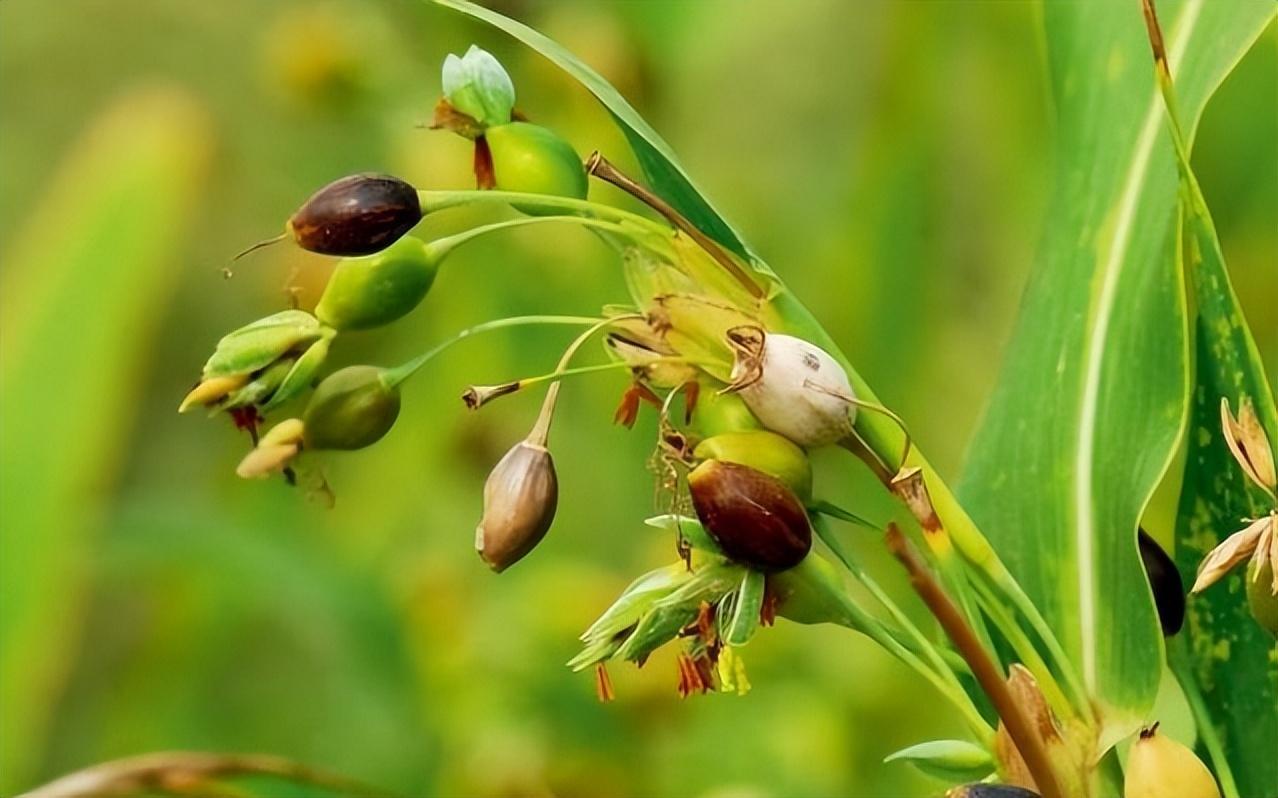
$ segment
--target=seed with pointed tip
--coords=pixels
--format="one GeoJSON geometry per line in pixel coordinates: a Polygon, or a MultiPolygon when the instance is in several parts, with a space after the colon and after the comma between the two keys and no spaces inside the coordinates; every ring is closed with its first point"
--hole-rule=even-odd
{"type": "Polygon", "coordinates": [[[778,479],[748,466],[711,459],[704,462],[689,474],[688,481],[694,507],[704,527],[731,559],[766,572],[785,570],[799,564],[810,550],[812,536],[810,523],[802,504],[792,491],[778,479]]]}
{"type": "Polygon", "coordinates": [[[1153,594],[1160,623],[1164,636],[1171,637],[1181,630],[1184,622],[1186,605],[1185,590],[1180,574],[1175,564],[1168,555],[1143,529],[1138,534],[1140,556],[1153,594]]]}
{"type": "Polygon", "coordinates": [[[495,466],[485,483],[483,516],[477,527],[475,544],[480,557],[497,572],[501,572],[528,554],[544,537],[552,524],[557,506],[558,490],[557,477],[551,455],[544,446],[525,440],[514,446],[495,466]]]}
{"type": "Polygon", "coordinates": [[[1125,769],[1124,798],[1220,798],[1220,791],[1212,774],[1200,759],[1187,747],[1158,732],[1158,723],[1140,732],[1139,738],[1131,747],[1125,769]]]}
{"type": "Polygon", "coordinates": [[[380,174],[358,174],[342,178],[327,185],[310,197],[288,220],[287,228],[301,248],[320,254],[350,256],[373,254],[385,248],[405,234],[420,221],[423,215],[416,189],[408,183],[396,177],[380,174]]]}

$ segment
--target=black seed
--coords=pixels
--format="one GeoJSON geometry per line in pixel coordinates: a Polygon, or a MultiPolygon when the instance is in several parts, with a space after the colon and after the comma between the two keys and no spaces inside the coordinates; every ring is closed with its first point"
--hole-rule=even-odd
{"type": "Polygon", "coordinates": [[[1157,611],[1164,636],[1170,637],[1178,633],[1183,626],[1186,606],[1185,589],[1180,574],[1173,561],[1143,529],[1138,532],[1139,549],[1142,561],[1155,601],[1157,611]]]}

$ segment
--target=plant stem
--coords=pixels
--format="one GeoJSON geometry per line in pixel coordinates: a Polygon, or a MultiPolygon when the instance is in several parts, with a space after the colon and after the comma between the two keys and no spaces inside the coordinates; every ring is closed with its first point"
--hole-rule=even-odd
{"type": "Polygon", "coordinates": [[[609,206],[584,200],[561,196],[508,191],[471,189],[467,190],[418,190],[418,197],[423,216],[449,208],[477,204],[516,204],[537,209],[544,212],[574,212],[601,219],[634,226],[668,236],[671,232],[669,227],[645,216],[609,206]]]}
{"type": "Polygon", "coordinates": [[[555,216],[525,217],[503,221],[473,228],[429,242],[427,246],[434,260],[440,261],[458,247],[479,237],[502,230],[545,223],[573,223],[585,227],[606,230],[623,236],[627,235],[627,230],[623,225],[589,217],[570,215],[557,215],[555,216]]]}
{"type": "Polygon", "coordinates": [[[883,588],[862,568],[852,558],[821,517],[812,518],[813,526],[818,535],[855,579],[886,609],[889,615],[914,642],[917,649],[931,664],[934,670],[960,689],[964,689],[955,672],[956,668],[968,674],[967,663],[952,652],[940,650],[900,608],[883,588]],[[954,661],[947,660],[945,654],[950,654],[954,661]]]}
{"type": "Polygon", "coordinates": [[[588,173],[624,190],[658,212],[672,224],[691,238],[708,254],[715,260],[755,299],[762,299],[765,295],[763,289],[747,274],[738,261],[719,244],[694,225],[665,200],[623,173],[596,150],[588,159],[585,166],[588,173]]]}
{"type": "Polygon", "coordinates": [[[1055,677],[1031,640],[988,585],[979,580],[972,580],[979,605],[1011,646],[1022,664],[1033,674],[1050,706],[1060,717],[1076,717],[1077,713],[1072,704],[1061,689],[1055,677]]]}
{"type": "Polygon", "coordinates": [[[857,604],[851,596],[839,592],[838,599],[843,610],[848,614],[845,625],[866,635],[911,668],[931,684],[956,707],[972,732],[983,745],[992,746],[994,731],[976,709],[969,696],[958,686],[953,685],[922,661],[917,654],[901,641],[881,622],[857,604]]]}
{"type": "Polygon", "coordinates": [[[1015,700],[1006,683],[1005,678],[964,619],[959,609],[947,595],[896,525],[889,524],[886,539],[887,546],[909,573],[911,583],[969,665],[975,677],[998,713],[1012,741],[1019,751],[1043,798],[1066,798],[1055,770],[1033,723],[1015,700]]]}
{"type": "MultiPolygon", "coordinates": [[[[616,322],[618,319],[609,318],[598,321],[574,340],[563,353],[554,373],[541,377],[519,382],[530,384],[549,379],[555,379],[548,390],[536,423],[527,440],[531,443],[545,447],[548,439],[549,428],[560,389],[559,377],[565,376],[568,372],[567,366],[586,341],[601,329],[616,322]]],[[[585,373],[602,370],[599,366],[578,369],[575,373],[585,373]]],[[[620,361],[616,363],[603,364],[603,368],[614,368],[627,365],[620,361]]]]}
{"type": "Polygon", "coordinates": [[[1207,708],[1190,663],[1186,640],[1183,635],[1168,640],[1167,652],[1169,666],[1181,687],[1189,705],[1197,727],[1198,736],[1210,758],[1224,798],[1242,798],[1212,718],[1207,708]]]}
{"type": "Polygon", "coordinates": [[[583,326],[596,324],[602,320],[596,317],[588,317],[553,315],[529,315],[498,319],[476,325],[461,331],[408,362],[387,371],[385,379],[389,386],[395,387],[411,376],[433,358],[462,340],[476,334],[509,327],[532,325],[562,325],[583,326]]]}

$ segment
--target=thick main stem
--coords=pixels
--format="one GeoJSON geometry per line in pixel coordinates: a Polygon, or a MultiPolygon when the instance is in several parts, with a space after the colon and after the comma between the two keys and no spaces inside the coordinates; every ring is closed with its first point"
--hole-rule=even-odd
{"type": "Polygon", "coordinates": [[[912,585],[971,668],[973,674],[992,703],[1011,739],[1021,755],[1043,798],[1066,798],[1059,779],[1034,724],[1016,701],[1008,687],[1005,678],[964,619],[958,608],[946,594],[896,524],[889,524],[885,538],[888,548],[907,570],[912,585]]]}

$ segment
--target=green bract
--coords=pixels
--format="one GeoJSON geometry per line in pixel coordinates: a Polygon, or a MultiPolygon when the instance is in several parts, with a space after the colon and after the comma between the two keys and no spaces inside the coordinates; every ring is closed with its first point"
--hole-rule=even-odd
{"type": "Polygon", "coordinates": [[[308,404],[303,417],[304,429],[304,445],[309,449],[353,450],[371,445],[385,435],[394,424],[400,408],[400,397],[397,389],[389,385],[382,369],[369,366],[351,366],[335,372],[323,380],[317,387],[308,404]]]}
{"type": "MultiPolygon", "coordinates": [[[[542,194],[584,199],[587,193],[587,178],[582,161],[569,143],[547,128],[524,122],[512,122],[487,129],[484,136],[491,154],[493,172],[497,188],[507,191],[542,194]]],[[[535,213],[535,209],[515,205],[527,213],[535,213]]]]}
{"type": "Polygon", "coordinates": [[[290,310],[271,315],[240,328],[222,338],[204,368],[202,382],[216,381],[222,378],[239,377],[243,384],[220,397],[213,397],[200,403],[213,403],[217,409],[231,409],[256,405],[265,412],[299,395],[308,387],[326,358],[334,330],[322,324],[312,315],[300,310],[290,310]]]}
{"type": "Polygon", "coordinates": [[[287,310],[258,320],[229,333],[221,339],[203,369],[203,378],[248,374],[266,367],[290,351],[298,349],[322,337],[323,329],[318,320],[310,314],[299,310],[287,310]]]}
{"type": "Polygon", "coordinates": [[[454,108],[486,126],[500,125],[510,121],[515,99],[515,90],[511,79],[498,60],[489,53],[473,44],[462,57],[451,54],[446,57],[442,71],[442,87],[445,98],[454,108]]]}
{"type": "Polygon", "coordinates": [[[316,316],[324,323],[338,330],[360,330],[384,325],[402,317],[415,308],[429,291],[437,272],[438,263],[426,243],[412,236],[405,236],[382,251],[366,257],[345,258],[339,261],[315,310],[316,316]]]}
{"type": "Polygon", "coordinates": [[[812,470],[809,460],[802,449],[783,436],[763,430],[748,430],[737,432],[728,432],[706,439],[695,448],[694,455],[700,459],[714,459],[746,465],[780,480],[805,502],[812,495],[812,470]]]}

